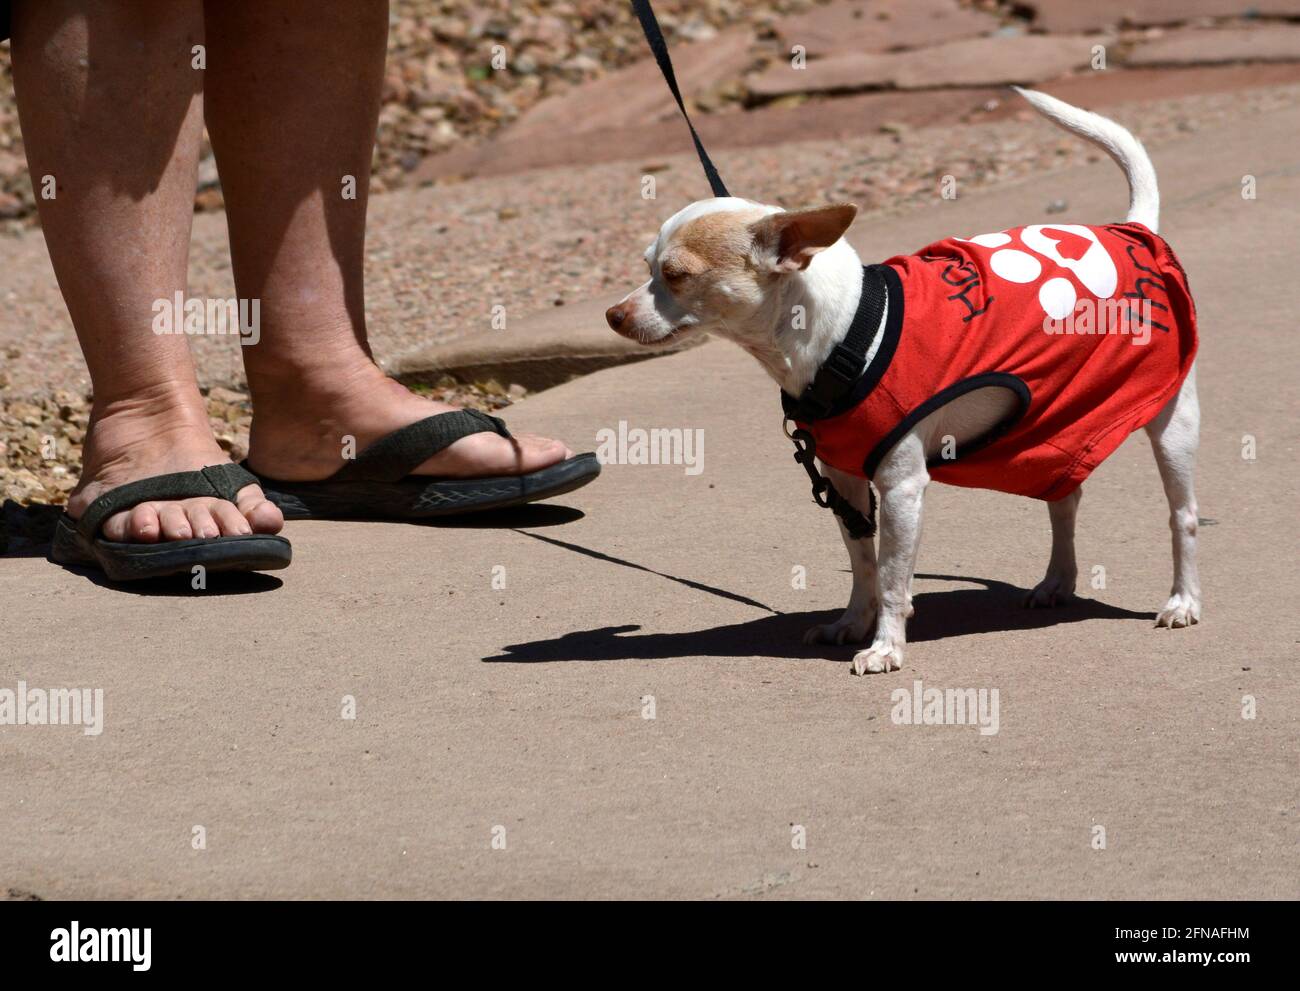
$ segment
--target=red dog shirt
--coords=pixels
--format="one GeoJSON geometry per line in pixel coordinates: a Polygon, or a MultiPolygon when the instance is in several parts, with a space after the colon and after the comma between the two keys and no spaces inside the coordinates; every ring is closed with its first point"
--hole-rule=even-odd
{"type": "Polygon", "coordinates": [[[938,481],[1052,500],[1067,496],[1132,432],[1150,422],[1179,389],[1192,364],[1197,346],[1195,311],[1183,269],[1164,240],[1139,223],[1091,227],[1063,224],[1034,225],[965,239],[951,237],[877,267],[888,293],[888,315],[881,343],[859,382],[855,406],[824,419],[796,423],[815,437],[817,457],[840,470],[870,478],[889,449],[922,418],[963,393],[988,385],[1009,387],[1020,399],[1019,410],[992,432],[931,461],[931,476],[938,481]]]}

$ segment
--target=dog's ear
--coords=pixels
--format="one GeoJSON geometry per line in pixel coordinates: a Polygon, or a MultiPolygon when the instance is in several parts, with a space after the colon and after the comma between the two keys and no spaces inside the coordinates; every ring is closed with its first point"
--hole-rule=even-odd
{"type": "Polygon", "coordinates": [[[857,212],[856,204],[844,203],[801,211],[776,213],[763,218],[750,226],[759,256],[770,260],[774,270],[778,272],[790,272],[805,269],[815,254],[831,246],[846,232],[857,212]]]}

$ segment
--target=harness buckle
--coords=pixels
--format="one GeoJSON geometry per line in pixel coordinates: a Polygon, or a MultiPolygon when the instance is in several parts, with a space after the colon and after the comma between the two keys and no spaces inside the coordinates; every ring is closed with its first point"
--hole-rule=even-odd
{"type": "Polygon", "coordinates": [[[857,381],[862,372],[863,358],[842,343],[834,349],[821,369],[836,377],[845,385],[851,385],[857,381]]]}

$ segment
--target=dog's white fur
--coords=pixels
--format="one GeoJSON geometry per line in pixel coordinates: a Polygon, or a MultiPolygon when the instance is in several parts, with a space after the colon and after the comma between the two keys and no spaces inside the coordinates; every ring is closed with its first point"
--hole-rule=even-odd
{"type": "MultiPolygon", "coordinates": [[[[861,261],[842,236],[856,209],[845,205],[794,214],[733,197],[695,202],[667,220],[645,256],[652,277],[608,312],[609,323],[620,333],[647,346],[706,330],[734,340],[755,355],[786,392],[798,396],[848,329],[861,291],[861,261]]],[[[1016,401],[1010,391],[992,386],[966,394],[923,419],[885,455],[873,480],[880,494],[879,561],[873,539],[854,540],[840,527],[852,564],[853,586],[848,606],[837,621],[808,630],[805,642],[860,643],[875,629],[871,644],[853,657],[854,673],[896,671],[903,660],[906,619],[912,615],[911,588],[921,531],[923,495],[930,478],[925,464],[949,435],[959,444],[982,434],[1006,417],[1016,401]]],[[[1194,368],[1177,395],[1146,428],[1170,506],[1174,568],[1172,593],[1156,619],[1156,627],[1184,628],[1200,621],[1201,597],[1196,563],[1197,511],[1192,478],[1200,430],[1194,368]]],[[[1064,128],[1103,147],[1123,169],[1130,187],[1129,218],[1157,231],[1159,202],[1155,171],[1141,143],[1118,124],[1044,94],[1017,89],[1039,112],[1064,128]]],[[[1027,607],[1054,606],[1072,597],[1077,577],[1074,532],[1080,490],[1048,506],[1053,540],[1046,575],[1024,599],[1027,607]]],[[[823,470],[841,494],[863,512],[868,508],[868,482],[823,464],[823,470]]]]}

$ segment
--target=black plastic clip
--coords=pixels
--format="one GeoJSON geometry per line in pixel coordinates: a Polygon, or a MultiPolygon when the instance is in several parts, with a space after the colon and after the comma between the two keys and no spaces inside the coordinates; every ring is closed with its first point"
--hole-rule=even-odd
{"type": "Polygon", "coordinates": [[[874,491],[868,482],[869,502],[869,512],[865,516],[840,495],[829,479],[820,473],[816,466],[816,441],[811,433],[800,428],[790,431],[787,426],[785,432],[795,445],[794,460],[804,467],[812,484],[812,498],[819,507],[831,509],[842,522],[852,539],[873,538],[876,532],[876,500],[874,491]]]}

